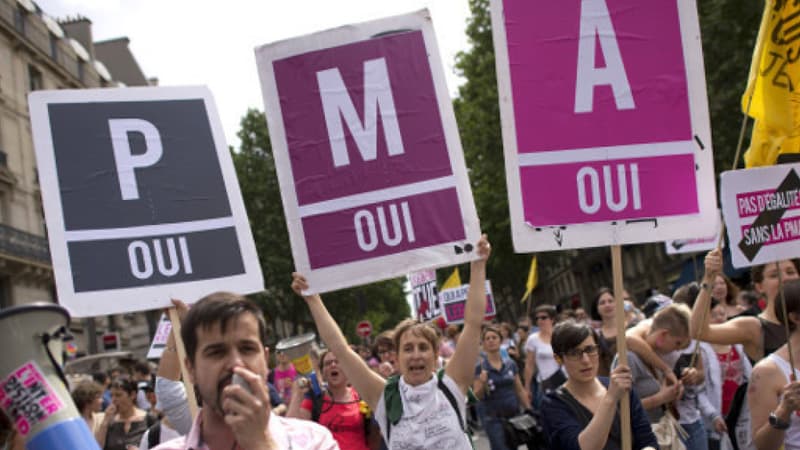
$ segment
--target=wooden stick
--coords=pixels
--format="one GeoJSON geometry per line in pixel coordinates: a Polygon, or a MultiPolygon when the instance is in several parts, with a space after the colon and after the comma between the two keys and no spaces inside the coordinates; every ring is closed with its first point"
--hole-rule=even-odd
{"type": "Polygon", "coordinates": [[[197,418],[198,406],[193,384],[189,380],[189,375],[185,364],[186,358],[186,350],[181,335],[181,322],[176,308],[172,307],[168,309],[169,316],[172,326],[173,335],[175,339],[176,349],[178,354],[183,382],[185,387],[190,412],[193,419],[197,418]]]}
{"type": "Polygon", "coordinates": [[[789,321],[785,299],[784,290],[783,278],[780,265],[780,261],[776,261],[779,286],[778,284],[778,291],[780,296],[783,316],[783,323],[787,338],[787,350],[789,354],[789,360],[792,371],[791,381],[796,381],[795,376],[795,367],[792,346],[790,336],[789,321]]]}
{"type": "MultiPolygon", "coordinates": [[[[628,365],[626,341],[625,340],[625,318],[623,289],[624,291],[621,251],[620,245],[611,245],[613,281],[613,288],[615,300],[615,318],[617,330],[616,345],[619,365],[628,365]]],[[[619,407],[622,441],[622,450],[631,450],[632,446],[630,407],[629,395],[625,395],[621,398],[619,407]]]]}

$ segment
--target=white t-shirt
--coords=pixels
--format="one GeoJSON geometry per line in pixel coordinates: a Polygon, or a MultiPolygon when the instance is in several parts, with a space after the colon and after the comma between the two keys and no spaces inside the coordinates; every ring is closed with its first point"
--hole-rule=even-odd
{"type": "Polygon", "coordinates": [[[555,359],[551,345],[542,341],[539,337],[539,333],[535,333],[528,337],[526,342],[525,349],[528,354],[535,351],[535,360],[537,371],[537,381],[541,381],[545,380],[554,374],[560,368],[555,359]]]}
{"type": "MultiPolygon", "coordinates": [[[[376,420],[389,450],[421,450],[426,449],[471,450],[472,446],[467,435],[462,429],[455,410],[445,395],[437,385],[438,377],[434,373],[430,381],[418,386],[411,386],[405,383],[401,376],[398,387],[403,406],[403,415],[399,422],[391,426],[390,441],[386,435],[387,418],[384,394],[380,398],[375,413],[376,420]]],[[[466,398],[452,378],[444,374],[442,380],[455,399],[458,406],[458,414],[464,419],[466,410],[466,398]]]]}

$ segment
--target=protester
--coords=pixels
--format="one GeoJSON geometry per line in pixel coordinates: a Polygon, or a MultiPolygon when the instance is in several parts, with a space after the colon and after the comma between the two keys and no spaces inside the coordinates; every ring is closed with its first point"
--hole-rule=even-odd
{"type": "Polygon", "coordinates": [[[96,439],[104,419],[104,414],[102,413],[103,387],[99,384],[93,381],[84,381],[77,385],[73,390],[71,394],[74,404],[87,425],[89,429],[96,439]]]}
{"type": "Polygon", "coordinates": [[[736,301],[742,311],[738,316],[758,316],[761,312],[759,305],[759,296],[756,292],[748,290],[741,290],[738,295],[736,301]]]}
{"type": "Polygon", "coordinates": [[[102,422],[96,434],[97,441],[104,450],[128,450],[129,445],[135,447],[139,444],[141,437],[147,429],[155,420],[144,411],[136,406],[137,386],[132,380],[121,378],[111,383],[112,405],[107,408],[102,422]]]}
{"type": "Polygon", "coordinates": [[[371,412],[355,390],[349,386],[349,380],[339,365],[336,355],[330,351],[326,351],[320,356],[321,378],[327,383],[324,392],[320,395],[315,394],[307,382],[300,380],[295,381],[292,391],[296,393],[289,404],[287,416],[314,421],[328,428],[342,449],[365,450],[376,450],[380,448],[381,438],[378,428],[372,429],[371,412]]]}
{"type": "Polygon", "coordinates": [[[111,381],[110,377],[104,372],[100,371],[92,374],[92,378],[94,382],[98,383],[103,389],[101,410],[105,410],[111,403],[111,393],[109,388],[111,381]]]}
{"type": "Polygon", "coordinates": [[[189,310],[182,322],[181,336],[186,348],[186,363],[190,382],[194,384],[203,405],[198,414],[188,435],[157,446],[157,450],[186,449],[253,449],[257,448],[306,449],[339,449],[338,445],[328,430],[312,422],[281,417],[272,413],[266,381],[268,370],[267,364],[268,356],[266,325],[262,312],[254,303],[236,294],[220,292],[204,297],[189,310]],[[243,380],[243,385],[233,383],[235,374],[243,380]]]}
{"type": "Polygon", "coordinates": [[[724,305],[727,317],[730,318],[738,315],[744,310],[738,305],[737,300],[739,290],[725,275],[720,272],[715,275],[712,286],[711,295],[712,299],[716,300],[724,305]]]}
{"type": "Polygon", "coordinates": [[[747,355],[752,362],[758,361],[778,348],[786,342],[786,335],[783,325],[778,322],[774,305],[778,290],[778,271],[780,271],[784,282],[798,278],[798,266],[796,260],[786,260],[752,268],[751,277],[756,290],[766,296],[767,302],[765,310],[756,317],[738,317],[721,324],[709,325],[708,316],[714,280],[722,269],[722,252],[718,248],[708,253],[705,259],[705,272],[700,292],[694,305],[691,320],[691,330],[694,338],[711,343],[725,345],[742,344],[747,355]]]}
{"type": "Polygon", "coordinates": [[[148,388],[152,390],[152,381],[151,368],[148,362],[144,361],[139,361],[134,364],[133,369],[133,380],[137,386],[137,394],[136,403],[138,408],[149,412],[152,406],[147,397],[148,388]]]}
{"type": "MultiPolygon", "coordinates": [[[[680,398],[683,392],[683,384],[677,381],[672,369],[679,355],[679,350],[686,348],[689,343],[689,310],[685,305],[669,304],[656,312],[652,319],[641,322],[633,329],[629,330],[626,336],[626,343],[641,339],[644,343],[648,352],[658,356],[651,358],[631,344],[627,355],[633,381],[633,388],[641,400],[643,406],[652,424],[659,422],[666,411],[663,406],[680,398]],[[653,364],[661,360],[660,365],[653,364]]],[[[692,377],[696,376],[694,369],[689,369],[692,377]]]]}
{"type": "Polygon", "coordinates": [[[530,400],[520,379],[518,369],[515,362],[510,358],[502,356],[501,350],[501,332],[496,327],[486,326],[482,334],[482,345],[485,355],[475,367],[475,380],[473,384],[473,391],[481,402],[482,421],[492,450],[509,450],[506,444],[503,422],[507,419],[516,415],[520,412],[520,404],[527,410],[531,408],[530,400]]]}
{"type": "MultiPolygon", "coordinates": [[[[370,370],[360,357],[349,348],[343,334],[325,307],[319,295],[304,296],[324,343],[337,355],[342,370],[373,411],[389,449],[419,448],[469,450],[472,446],[466,431],[465,407],[467,390],[472,384],[475,364],[478,358],[480,328],[485,311],[486,299],[485,295],[486,263],[490,250],[489,241],[483,235],[475,247],[479,258],[471,263],[471,276],[465,308],[464,325],[453,356],[444,370],[434,372],[439,347],[435,332],[430,325],[406,318],[393,330],[393,339],[398,350],[397,365],[400,376],[385,380],[370,370]]],[[[310,288],[302,274],[294,273],[292,287],[299,294],[310,288]]]]}
{"type": "Polygon", "coordinates": [[[609,376],[612,362],[616,354],[617,324],[616,326],[615,298],[610,288],[606,287],[601,287],[596,291],[591,308],[591,315],[593,320],[600,321],[600,326],[597,330],[598,336],[598,343],[600,350],[598,373],[599,376],[609,376]]]}
{"type": "Polygon", "coordinates": [[[291,399],[292,385],[297,376],[297,372],[294,366],[285,352],[278,350],[276,353],[277,365],[272,369],[273,374],[274,384],[281,396],[286,402],[290,402],[291,399]]]}
{"type": "Polygon", "coordinates": [[[779,295],[772,302],[779,322],[787,321],[790,332],[789,338],[794,358],[794,369],[790,365],[789,346],[785,344],[756,364],[754,368],[748,391],[748,401],[750,409],[754,444],[759,449],[777,449],[782,447],[786,450],[800,449],[800,418],[797,413],[800,409],[800,391],[798,351],[800,343],[800,280],[785,281],[783,289],[788,317],[784,318],[779,295]]]}
{"type": "Polygon", "coordinates": [[[502,336],[502,341],[500,345],[500,351],[505,357],[513,359],[515,361],[518,359],[519,353],[518,354],[516,343],[513,338],[513,327],[508,322],[502,322],[499,326],[499,330],[502,336]]]}
{"type": "Polygon", "coordinates": [[[385,378],[389,377],[396,374],[396,350],[393,337],[391,331],[385,331],[377,335],[374,346],[374,353],[377,355],[379,360],[378,373],[385,378]]]}
{"type": "MultiPolygon", "coordinates": [[[[544,389],[545,382],[559,372],[559,366],[555,361],[550,341],[557,310],[552,305],[544,304],[535,308],[533,317],[540,330],[530,335],[525,345],[526,355],[525,374],[524,378],[526,391],[530,393],[534,405],[538,404],[544,389]]],[[[545,386],[554,388],[562,383],[552,380],[553,386],[545,386]]]]}
{"type": "Polygon", "coordinates": [[[597,378],[600,348],[596,336],[588,325],[568,321],[555,326],[551,340],[556,359],[567,374],[567,380],[562,386],[546,395],[541,408],[546,433],[550,438],[551,448],[566,450],[621,449],[621,432],[618,405],[623,395],[629,395],[631,416],[632,449],[642,449],[648,447],[659,448],[646,414],[636,393],[631,390],[632,378],[630,368],[620,365],[613,370],[610,378],[597,378]]]}
{"type": "MultiPolygon", "coordinates": [[[[729,432],[725,417],[731,417],[732,426],[736,423],[744,403],[739,401],[738,410],[731,410],[738,406],[733,402],[740,387],[744,385],[751,376],[752,368],[741,344],[732,345],[706,344],[710,346],[714,354],[709,360],[706,370],[706,391],[712,407],[720,414],[722,421],[713,418],[710,423],[706,422],[706,427],[709,432],[709,449],[716,450],[720,449],[720,443],[729,432]]],[[[710,323],[715,324],[724,323],[727,319],[727,312],[724,306],[718,302],[712,302],[712,308],[710,314],[710,323]]],[[[746,437],[741,442],[737,442],[739,448],[743,448],[750,439],[746,437]]],[[[747,425],[747,436],[751,435],[747,425]]]]}

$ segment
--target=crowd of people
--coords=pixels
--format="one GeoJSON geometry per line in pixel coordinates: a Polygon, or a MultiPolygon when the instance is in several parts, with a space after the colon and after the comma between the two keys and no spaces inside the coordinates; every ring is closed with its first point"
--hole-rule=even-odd
{"type": "MultiPolygon", "coordinates": [[[[292,288],[305,300],[321,339],[310,355],[322,388],[316,389],[294,367],[286,354],[277,351],[271,364],[263,314],[251,301],[231,293],[215,293],[200,300],[191,308],[175,300],[182,324],[181,338],[185,347],[188,379],[182,381],[175,336],[171,335],[156,369],[143,361],[130,372],[97,373],[71,386],[74,404],[102,450],[183,449],[472,449],[471,431],[478,426],[484,430],[492,450],[517,450],[510,422],[526,413],[535,423],[527,448],[580,449],[618,449],[623,441],[619,401],[626,397],[630,405],[630,438],[634,449],[661,448],[698,450],[739,449],[800,449],[800,385],[795,374],[800,353],[800,285],[797,260],[752,268],[752,285],[742,290],[723,275],[719,249],[706,255],[703,280],[680,287],[670,296],[656,293],[640,303],[623,291],[625,323],[619,325],[614,292],[601,286],[585,309],[541,304],[516,324],[484,322],[486,265],[491,246],[484,235],[476,246],[479,259],[471,263],[469,288],[463,324],[445,326],[408,319],[375,337],[371,347],[350,344],[318,295],[302,295],[311,288],[302,274],[293,273],[292,288]],[[192,411],[184,382],[193,387],[200,411],[192,411]],[[617,352],[617,337],[623,331],[627,351],[623,359],[617,352]]],[[[0,428],[8,449],[20,444],[9,421],[2,414],[0,428]]]]}

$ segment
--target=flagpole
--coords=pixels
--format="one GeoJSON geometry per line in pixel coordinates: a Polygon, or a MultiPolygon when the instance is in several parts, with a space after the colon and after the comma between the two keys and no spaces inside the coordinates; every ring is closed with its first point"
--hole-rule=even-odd
{"type": "MultiPolygon", "coordinates": [[[[615,319],[617,331],[616,340],[616,346],[618,357],[618,364],[628,366],[627,351],[625,337],[625,316],[623,290],[624,291],[621,251],[620,245],[612,245],[611,248],[613,280],[613,288],[615,300],[615,319]]],[[[632,446],[631,435],[631,424],[629,395],[623,395],[620,401],[620,416],[622,444],[622,450],[631,450],[632,446]]]]}

